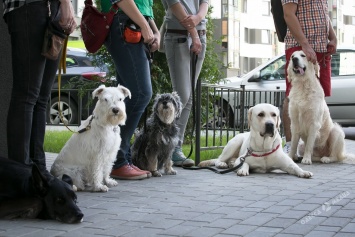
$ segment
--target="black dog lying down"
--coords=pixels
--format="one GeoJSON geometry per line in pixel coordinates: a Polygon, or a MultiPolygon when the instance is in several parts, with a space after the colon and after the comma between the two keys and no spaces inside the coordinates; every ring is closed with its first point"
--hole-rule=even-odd
{"type": "Polygon", "coordinates": [[[80,223],[83,219],[83,214],[76,204],[76,195],[72,188],[72,179],[68,176],[64,174],[62,180],[52,177],[43,176],[36,165],[29,166],[1,157],[0,158],[0,218],[6,219],[19,218],[31,218],[52,219],[67,223],[80,223]]]}

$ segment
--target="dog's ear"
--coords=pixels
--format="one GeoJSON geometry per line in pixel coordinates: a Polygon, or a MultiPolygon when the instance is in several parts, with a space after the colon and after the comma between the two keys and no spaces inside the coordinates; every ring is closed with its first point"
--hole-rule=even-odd
{"type": "Polygon", "coordinates": [[[116,87],[123,93],[126,98],[128,96],[131,100],[131,94],[130,90],[123,86],[119,85],[116,87]]]}
{"type": "Polygon", "coordinates": [[[289,80],[287,81],[291,83],[292,79],[293,72],[292,65],[292,60],[290,59],[287,69],[287,78],[285,79],[289,80]]]}
{"type": "Polygon", "coordinates": [[[281,121],[280,113],[278,113],[276,126],[278,130],[279,131],[280,131],[281,121]]]}
{"type": "Polygon", "coordinates": [[[181,116],[182,110],[182,104],[180,98],[180,97],[176,91],[174,91],[171,93],[176,102],[177,109],[176,110],[176,116],[174,117],[179,118],[181,116]]]}
{"type": "Polygon", "coordinates": [[[94,98],[99,96],[101,94],[105,87],[105,85],[100,85],[99,87],[92,92],[92,96],[93,100],[94,98]]]}
{"type": "Polygon", "coordinates": [[[248,128],[249,130],[252,118],[252,113],[253,107],[251,107],[248,111],[248,128]]]}
{"type": "Polygon", "coordinates": [[[45,196],[47,194],[48,188],[48,181],[46,177],[42,174],[36,164],[33,164],[32,167],[32,175],[33,185],[41,197],[45,196]]]}
{"type": "Polygon", "coordinates": [[[320,68],[318,62],[314,63],[316,64],[312,64],[314,65],[315,74],[319,79],[319,72],[320,68]]]}
{"type": "Polygon", "coordinates": [[[65,174],[64,173],[62,177],[62,181],[63,181],[67,183],[71,186],[73,186],[73,182],[70,176],[69,176],[65,174]]]}

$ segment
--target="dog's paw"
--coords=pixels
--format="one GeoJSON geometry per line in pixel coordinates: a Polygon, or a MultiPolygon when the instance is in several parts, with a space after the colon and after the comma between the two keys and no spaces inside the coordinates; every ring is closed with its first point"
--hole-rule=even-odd
{"type": "Polygon", "coordinates": [[[151,171],[153,177],[162,177],[162,174],[158,171],[151,171]]]}
{"type": "Polygon", "coordinates": [[[105,180],[106,185],[109,187],[113,187],[118,185],[118,182],[113,179],[109,178],[105,180]]]}
{"type": "Polygon", "coordinates": [[[310,158],[306,158],[304,157],[301,162],[302,164],[306,164],[311,165],[312,163],[312,162],[310,158]]]}
{"type": "Polygon", "coordinates": [[[330,163],[331,161],[332,160],[328,157],[323,157],[319,160],[323,163],[330,163]]]}
{"type": "Polygon", "coordinates": [[[168,175],[176,175],[177,173],[178,172],[172,169],[171,170],[164,172],[168,175]]]}
{"type": "Polygon", "coordinates": [[[227,169],[228,168],[228,164],[224,162],[216,161],[215,166],[218,168],[223,169],[227,169]]]}
{"type": "Polygon", "coordinates": [[[72,187],[74,192],[77,192],[78,190],[78,189],[73,183],[72,187]]]}
{"type": "Polygon", "coordinates": [[[94,192],[108,192],[109,188],[105,185],[101,185],[96,187],[95,187],[91,190],[94,192]]]}
{"type": "Polygon", "coordinates": [[[249,174],[249,170],[246,168],[242,168],[244,167],[240,168],[237,172],[237,175],[240,176],[248,176],[249,174]]]}
{"type": "Polygon", "coordinates": [[[299,177],[304,178],[309,178],[313,176],[313,173],[308,171],[302,171],[300,175],[299,176],[299,177]]]}

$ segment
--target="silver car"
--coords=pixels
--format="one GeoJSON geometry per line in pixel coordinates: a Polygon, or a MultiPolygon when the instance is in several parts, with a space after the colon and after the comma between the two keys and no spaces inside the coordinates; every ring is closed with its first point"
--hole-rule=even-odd
{"type": "MultiPolygon", "coordinates": [[[[332,96],[325,98],[328,105],[332,119],[343,126],[355,126],[355,45],[350,46],[339,46],[336,54],[333,55],[331,64],[332,66],[332,96]]],[[[240,88],[243,84],[246,90],[269,91],[282,90],[284,91],[286,86],[285,79],[285,54],[273,58],[264,64],[261,65],[241,77],[236,77],[226,78],[224,81],[224,86],[231,88],[240,88]]],[[[217,109],[224,112],[224,120],[238,119],[238,116],[234,116],[233,111],[236,111],[238,105],[234,102],[233,93],[224,93],[222,96],[223,100],[215,104],[224,105],[217,109]],[[229,104],[228,108],[225,106],[229,104]]],[[[230,125],[235,124],[235,121],[224,121],[230,125]]],[[[258,103],[270,101],[263,101],[262,96],[260,102],[258,103]]]]}

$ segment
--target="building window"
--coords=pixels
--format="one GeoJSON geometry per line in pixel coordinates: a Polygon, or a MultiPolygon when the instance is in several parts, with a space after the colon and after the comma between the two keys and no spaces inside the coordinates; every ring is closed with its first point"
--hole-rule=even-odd
{"type": "Polygon", "coordinates": [[[258,29],[253,29],[245,28],[244,31],[244,42],[251,44],[271,44],[271,37],[270,30],[258,29]]]}
{"type": "Polygon", "coordinates": [[[262,3],[261,9],[262,11],[262,15],[266,16],[270,16],[270,1],[268,0],[263,0],[262,3]]]}
{"type": "Polygon", "coordinates": [[[261,30],[261,43],[264,44],[269,44],[271,43],[270,40],[271,42],[270,37],[270,30],[261,30]]]}
{"type": "Polygon", "coordinates": [[[242,11],[243,13],[247,13],[247,0],[243,0],[243,4],[242,8],[243,6],[242,11]]]}

